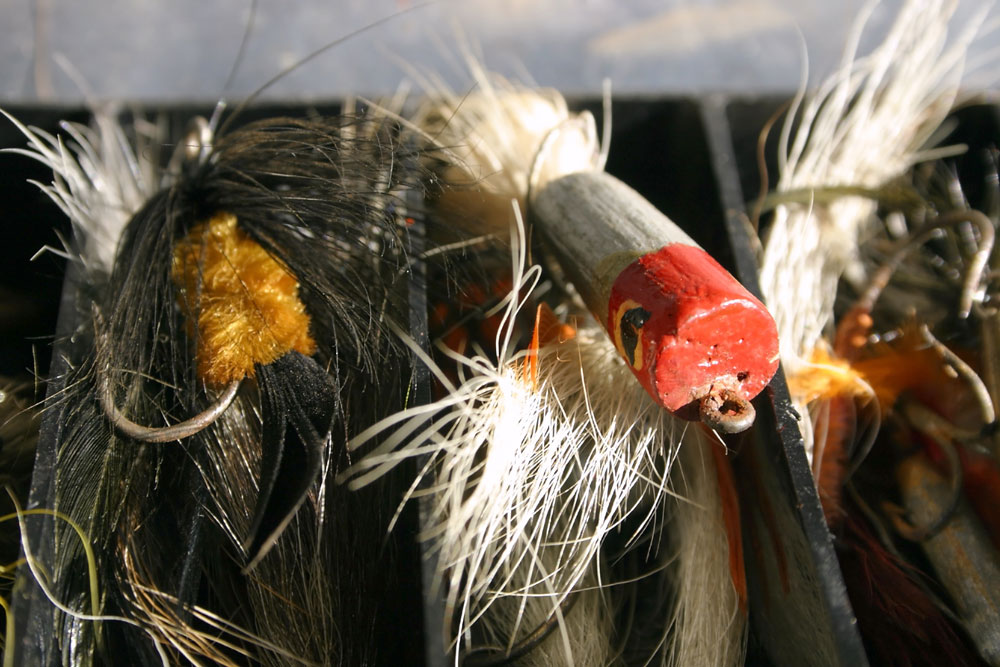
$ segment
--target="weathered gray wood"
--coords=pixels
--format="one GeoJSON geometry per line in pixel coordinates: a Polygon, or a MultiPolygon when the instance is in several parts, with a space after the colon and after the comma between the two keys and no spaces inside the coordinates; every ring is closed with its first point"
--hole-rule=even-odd
{"type": "Polygon", "coordinates": [[[611,286],[624,268],[641,256],[669,244],[680,243],[697,246],[693,239],[637,192],[616,178],[604,172],[579,172],[553,180],[533,196],[530,203],[529,220],[536,221],[543,236],[590,310],[606,326],[607,309],[611,286]]]}
{"type": "MultiPolygon", "coordinates": [[[[958,504],[946,526],[920,543],[942,584],[951,596],[959,617],[984,660],[991,665],[1000,665],[1000,563],[988,535],[964,499],[958,504]]],[[[952,493],[948,482],[922,457],[911,457],[900,464],[897,472],[905,505],[912,520],[918,526],[929,525],[942,515],[952,493]]]]}

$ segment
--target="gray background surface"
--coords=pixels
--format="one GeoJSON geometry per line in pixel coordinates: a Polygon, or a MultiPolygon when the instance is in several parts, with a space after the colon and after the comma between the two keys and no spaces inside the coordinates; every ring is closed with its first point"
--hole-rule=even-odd
{"type": "MultiPolygon", "coordinates": [[[[458,90],[469,80],[457,57],[462,39],[483,57],[490,69],[579,95],[599,95],[604,77],[612,79],[615,94],[763,93],[795,90],[807,55],[812,81],[828,73],[838,61],[849,25],[866,4],[860,1],[730,0],[443,0],[424,5],[406,0],[259,0],[246,51],[231,85],[223,90],[247,25],[251,0],[0,0],[0,104],[80,104],[87,96],[145,102],[204,102],[244,96],[281,70],[321,46],[390,16],[385,22],[353,36],[271,87],[265,97],[297,102],[320,99],[338,99],[348,94],[379,95],[395,91],[403,79],[413,80],[410,67],[441,73],[458,90]]],[[[875,7],[862,41],[862,51],[878,43],[901,1],[888,0],[875,7]]],[[[967,78],[967,86],[996,89],[998,68],[978,67],[967,78]]],[[[982,59],[1000,46],[997,32],[980,38],[972,57],[982,59]]],[[[954,25],[963,25],[985,4],[976,0],[962,0],[954,25]]],[[[1000,13],[995,6],[986,22],[996,24],[1000,13]]]]}

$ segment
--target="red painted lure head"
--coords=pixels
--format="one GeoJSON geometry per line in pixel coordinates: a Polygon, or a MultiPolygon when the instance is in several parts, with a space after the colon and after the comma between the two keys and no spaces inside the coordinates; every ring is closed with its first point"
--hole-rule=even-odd
{"type": "MultiPolygon", "coordinates": [[[[749,401],[767,385],[778,367],[778,339],[776,325],[767,309],[706,252],[697,246],[675,243],[640,257],[619,274],[612,287],[608,305],[608,330],[619,351],[650,395],[666,408],[684,418],[697,419],[702,400],[711,395],[749,401]]],[[[742,430],[752,424],[752,411],[749,422],[732,432],[742,430]]]]}

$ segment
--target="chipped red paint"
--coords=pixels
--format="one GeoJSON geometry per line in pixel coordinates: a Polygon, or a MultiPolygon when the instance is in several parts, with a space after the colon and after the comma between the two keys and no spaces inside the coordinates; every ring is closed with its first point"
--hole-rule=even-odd
{"type": "Polygon", "coordinates": [[[637,305],[647,312],[630,367],[648,392],[662,405],[686,418],[697,419],[697,405],[691,406],[714,386],[729,386],[747,399],[753,398],[767,385],[778,367],[778,341],[776,324],[764,305],[744,288],[736,279],[701,248],[676,242],[640,257],[619,274],[612,287],[608,307],[608,331],[628,363],[620,331],[615,334],[623,313],[637,305]]]}

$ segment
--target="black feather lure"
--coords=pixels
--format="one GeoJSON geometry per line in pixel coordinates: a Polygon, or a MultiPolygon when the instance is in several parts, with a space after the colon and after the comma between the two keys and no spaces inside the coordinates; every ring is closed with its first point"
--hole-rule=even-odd
{"type": "MultiPolygon", "coordinates": [[[[393,611],[398,597],[420,593],[399,580],[394,555],[409,548],[406,535],[385,539],[402,490],[391,480],[357,494],[331,483],[347,462],[347,438],[404,404],[411,376],[409,351],[390,333],[388,322],[406,323],[408,221],[420,213],[405,207],[405,192],[422,187],[418,161],[383,117],[355,115],[307,119],[279,118],[255,122],[213,139],[205,129],[187,134],[168,184],[145,203],[124,228],[110,275],[77,269],[76,327],[63,343],[62,370],[47,412],[55,462],[47,485],[36,486],[32,504],[53,509],[80,523],[96,552],[100,614],[125,619],[96,621],[49,606],[19,623],[23,659],[40,664],[144,664],[182,658],[228,664],[306,662],[320,664],[390,662],[412,654],[421,619],[393,611]]],[[[83,615],[91,609],[91,582],[80,540],[66,521],[34,517],[34,570],[47,572],[50,591],[62,605],[83,615]]]]}

